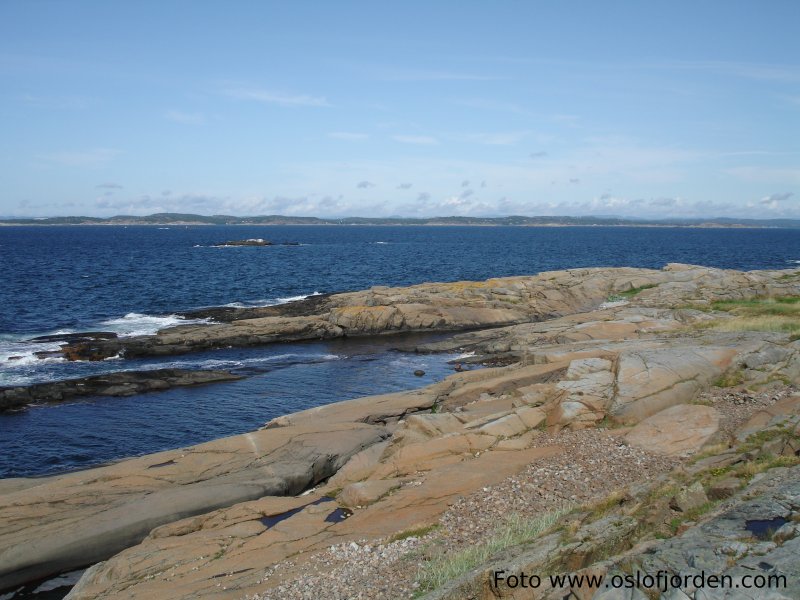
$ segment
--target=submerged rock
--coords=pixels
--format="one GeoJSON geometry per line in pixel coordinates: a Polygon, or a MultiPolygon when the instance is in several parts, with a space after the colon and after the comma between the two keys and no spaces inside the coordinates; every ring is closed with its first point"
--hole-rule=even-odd
{"type": "Polygon", "coordinates": [[[128,396],[145,392],[166,390],[174,387],[233,381],[243,377],[226,371],[218,370],[157,369],[149,371],[127,371],[67,380],[21,386],[0,388],[0,411],[16,409],[32,404],[55,403],[82,396],[128,396]]]}

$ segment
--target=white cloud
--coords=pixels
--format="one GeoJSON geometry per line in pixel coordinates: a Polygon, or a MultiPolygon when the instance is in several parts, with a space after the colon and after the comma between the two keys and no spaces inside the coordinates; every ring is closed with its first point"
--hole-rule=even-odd
{"type": "Polygon", "coordinates": [[[510,132],[484,133],[460,135],[456,137],[464,141],[488,145],[514,145],[522,140],[531,133],[527,131],[514,131],[510,132]]]}
{"type": "Polygon", "coordinates": [[[169,110],[163,115],[167,119],[178,123],[194,125],[202,124],[205,122],[205,118],[203,114],[198,112],[186,112],[175,110],[169,110]]]}
{"type": "Polygon", "coordinates": [[[471,99],[460,99],[455,101],[456,104],[470,108],[508,113],[527,116],[532,116],[532,113],[520,105],[514,103],[477,98],[471,99]]]}
{"type": "MultiPolygon", "coordinates": [[[[243,216],[279,214],[293,216],[304,216],[339,217],[363,210],[362,206],[356,210],[340,195],[278,195],[270,196],[254,195],[238,197],[217,195],[213,193],[174,193],[167,196],[147,194],[128,198],[116,198],[101,197],[96,199],[94,206],[107,216],[118,214],[145,215],[160,212],[173,212],[203,214],[230,214],[243,216]]],[[[368,214],[378,214],[382,208],[378,207],[376,211],[368,214]]]]}
{"type": "Polygon", "coordinates": [[[93,99],[81,96],[66,95],[46,96],[27,94],[23,94],[20,98],[23,103],[32,107],[47,109],[68,110],[82,110],[91,107],[94,103],[93,99]]]}
{"type": "Polygon", "coordinates": [[[782,208],[781,203],[791,198],[794,194],[791,192],[785,192],[783,193],[775,193],[760,199],[759,204],[770,210],[775,210],[782,208]]]}
{"type": "Polygon", "coordinates": [[[374,78],[386,81],[406,82],[433,81],[495,81],[502,78],[495,76],[444,70],[411,68],[379,67],[373,67],[375,68],[361,69],[374,78]]]}
{"type": "Polygon", "coordinates": [[[367,140],[370,136],[364,133],[350,132],[340,132],[332,132],[328,133],[328,137],[336,139],[344,140],[349,141],[362,141],[367,140]]]}
{"type": "Polygon", "coordinates": [[[121,153],[119,150],[106,148],[97,148],[93,149],[80,151],[71,151],[59,152],[41,156],[46,160],[66,166],[75,167],[99,167],[109,162],[121,153]]]}
{"type": "Polygon", "coordinates": [[[396,135],[391,138],[398,142],[409,144],[424,145],[435,145],[439,143],[435,137],[422,135],[396,135]]]}
{"type": "Polygon", "coordinates": [[[658,64],[652,66],[672,69],[687,70],[710,71],[748,79],[785,82],[791,83],[800,81],[800,67],[793,65],[784,65],[760,63],[725,61],[686,61],[682,62],[670,62],[658,64]]]}
{"type": "Polygon", "coordinates": [[[225,90],[225,95],[236,99],[254,101],[285,106],[326,107],[331,106],[325,97],[321,96],[314,96],[306,94],[293,94],[261,89],[237,88],[225,90]]]}
{"type": "Polygon", "coordinates": [[[761,199],[761,203],[781,202],[790,199],[794,194],[791,192],[786,192],[782,193],[775,193],[761,199]]]}
{"type": "Polygon", "coordinates": [[[726,173],[744,181],[752,182],[800,184],[800,167],[796,168],[769,167],[755,166],[742,166],[725,170],[726,173]]]}

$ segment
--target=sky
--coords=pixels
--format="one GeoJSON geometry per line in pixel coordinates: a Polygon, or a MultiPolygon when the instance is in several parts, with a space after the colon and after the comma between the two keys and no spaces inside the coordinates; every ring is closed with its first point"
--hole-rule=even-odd
{"type": "Polygon", "coordinates": [[[186,212],[203,214],[402,217],[537,215],[602,215],[641,218],[710,217],[800,218],[800,2],[794,0],[671,2],[562,1],[246,2],[185,2],[176,0],[124,2],[4,0],[0,9],[0,216],[117,215],[186,212]]]}

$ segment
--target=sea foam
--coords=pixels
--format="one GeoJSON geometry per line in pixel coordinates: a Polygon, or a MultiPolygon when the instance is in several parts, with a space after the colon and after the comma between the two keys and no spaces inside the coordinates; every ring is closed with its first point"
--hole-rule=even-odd
{"type": "Polygon", "coordinates": [[[203,324],[208,324],[212,322],[210,319],[187,319],[175,314],[160,316],[143,314],[139,313],[128,313],[123,317],[100,322],[101,328],[106,331],[116,332],[119,337],[129,337],[155,334],[158,330],[178,325],[203,324]]]}

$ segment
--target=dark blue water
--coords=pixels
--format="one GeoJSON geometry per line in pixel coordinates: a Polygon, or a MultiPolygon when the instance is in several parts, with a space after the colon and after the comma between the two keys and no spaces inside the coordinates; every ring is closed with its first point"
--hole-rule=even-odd
{"type": "Polygon", "coordinates": [[[185,227],[94,227],[0,227],[0,333],[24,333],[96,326],[97,322],[131,313],[158,314],[199,307],[237,302],[257,302],[312,293],[362,289],[374,285],[407,285],[427,281],[446,281],[529,274],[547,270],[592,266],[632,266],[660,268],[670,261],[738,269],[783,268],[800,259],[800,230],[637,228],[413,227],[253,226],[185,227]],[[261,237],[277,242],[296,241],[307,245],[295,246],[216,248],[206,247],[225,240],[261,237]]]}
{"type": "Polygon", "coordinates": [[[27,337],[60,331],[111,330],[123,335],[150,332],[178,321],[172,312],[223,304],[262,305],[312,293],[354,290],[374,286],[532,274],[546,270],[593,266],[634,266],[659,268],[671,261],[737,269],[788,268],[800,261],[800,230],[773,229],[429,227],[223,226],[208,227],[0,227],[0,386],[83,376],[100,371],[168,367],[232,369],[248,376],[241,382],[175,390],[120,399],[91,399],[60,406],[35,408],[0,417],[0,477],[46,473],[198,442],[253,429],[272,417],[319,404],[430,383],[450,372],[445,358],[392,353],[386,343],[287,344],[257,349],[219,351],[158,360],[75,363],[37,360],[32,353],[50,346],[25,343],[27,337]],[[212,244],[242,238],[265,238],[277,242],[301,242],[300,246],[213,248],[212,244]],[[429,373],[421,381],[411,374],[418,367],[429,373]]]}
{"type": "Polygon", "coordinates": [[[24,411],[0,415],[0,477],[26,476],[73,469],[124,457],[184,446],[256,429],[273,417],[332,402],[428,385],[453,373],[449,355],[420,355],[391,351],[389,339],[323,343],[279,344],[260,349],[228,350],[192,356],[198,362],[214,362],[248,377],[236,382],[176,389],[121,398],[92,398],[60,405],[31,407],[24,411]],[[425,370],[425,376],[418,377],[413,374],[416,369],[425,370]]]}

